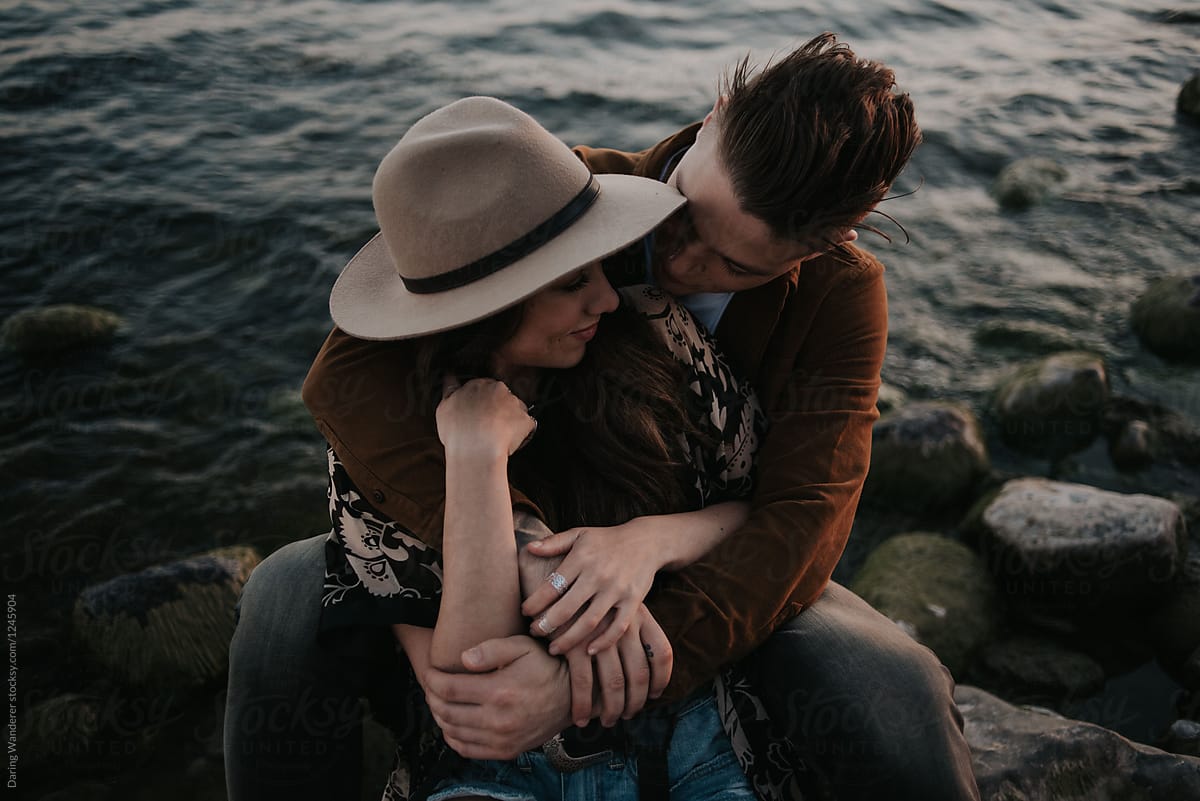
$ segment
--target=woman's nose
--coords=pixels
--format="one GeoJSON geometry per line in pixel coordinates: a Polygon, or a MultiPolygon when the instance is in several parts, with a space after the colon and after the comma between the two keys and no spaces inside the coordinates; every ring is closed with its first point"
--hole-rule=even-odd
{"type": "Polygon", "coordinates": [[[594,290],[589,299],[588,312],[597,315],[614,311],[619,306],[619,296],[601,270],[596,272],[600,273],[591,286],[594,290]]]}

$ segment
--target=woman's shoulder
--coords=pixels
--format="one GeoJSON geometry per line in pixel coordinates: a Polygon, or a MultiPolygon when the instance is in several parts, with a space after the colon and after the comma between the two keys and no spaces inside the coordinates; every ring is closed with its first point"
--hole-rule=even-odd
{"type": "Polygon", "coordinates": [[[715,351],[715,345],[706,329],[696,320],[689,310],[672,296],[659,288],[648,284],[639,284],[621,288],[619,291],[626,306],[647,321],[665,343],[676,358],[687,363],[693,363],[698,352],[715,351]]]}

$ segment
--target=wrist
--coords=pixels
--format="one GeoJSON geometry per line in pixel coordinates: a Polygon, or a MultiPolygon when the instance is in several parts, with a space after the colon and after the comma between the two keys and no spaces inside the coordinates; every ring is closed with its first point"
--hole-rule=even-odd
{"type": "Polygon", "coordinates": [[[447,465],[454,464],[466,466],[475,469],[507,465],[508,453],[506,448],[497,441],[491,441],[485,437],[466,437],[452,439],[444,445],[447,465]]]}

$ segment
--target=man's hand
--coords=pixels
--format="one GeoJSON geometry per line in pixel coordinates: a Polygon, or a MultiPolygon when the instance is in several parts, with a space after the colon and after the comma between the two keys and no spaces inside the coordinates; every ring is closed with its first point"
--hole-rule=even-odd
{"type": "MultiPolygon", "coordinates": [[[[426,697],[435,720],[441,728],[448,745],[463,757],[475,759],[513,759],[523,751],[538,747],[571,724],[571,680],[564,660],[549,655],[541,643],[523,634],[505,638],[488,640],[463,653],[462,663],[471,673],[449,673],[430,668],[425,681],[426,697]]],[[[585,719],[591,715],[591,663],[587,663],[588,698],[585,719]]]]}
{"type": "Polygon", "coordinates": [[[565,653],[571,667],[573,706],[576,710],[582,702],[581,689],[576,682],[576,676],[586,672],[582,666],[595,664],[596,698],[591,717],[599,716],[603,726],[613,726],[619,718],[628,720],[641,711],[648,699],[659,697],[668,685],[673,667],[673,653],[666,635],[645,606],[638,604],[633,622],[613,647],[605,649],[592,656],[588,656],[591,643],[586,640],[565,653]]]}

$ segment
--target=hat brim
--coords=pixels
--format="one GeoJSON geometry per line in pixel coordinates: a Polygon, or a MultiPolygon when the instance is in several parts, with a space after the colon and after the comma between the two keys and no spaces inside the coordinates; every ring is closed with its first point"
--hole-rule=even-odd
{"type": "Polygon", "coordinates": [[[645,235],[685,203],[685,198],[672,188],[650,179],[624,175],[596,175],[602,191],[587,212],[569,228],[527,256],[493,274],[456,289],[429,294],[417,294],[407,291],[393,264],[381,234],[377,234],[348,263],[334,285],[330,298],[330,313],[336,325],[351,336],[371,340],[396,340],[449,330],[487,317],[527,298],[562,277],[587,264],[611,255],[645,235]]]}

